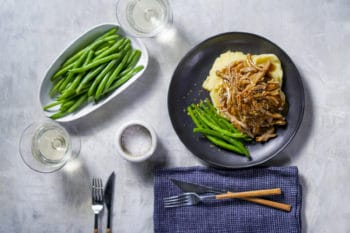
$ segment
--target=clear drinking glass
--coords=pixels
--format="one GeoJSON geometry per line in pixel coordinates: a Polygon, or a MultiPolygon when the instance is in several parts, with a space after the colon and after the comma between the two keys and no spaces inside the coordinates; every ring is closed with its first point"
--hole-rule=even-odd
{"type": "Polygon", "coordinates": [[[164,29],[168,24],[172,22],[172,12],[168,0],[119,0],[117,3],[117,18],[120,25],[125,31],[134,36],[139,37],[150,37],[154,36],[164,29]]]}
{"type": "Polygon", "coordinates": [[[76,134],[74,127],[67,127],[65,128],[53,121],[46,120],[41,122],[36,122],[28,126],[23,132],[20,141],[19,149],[21,157],[26,165],[37,172],[47,173],[56,171],[63,167],[68,161],[78,156],[80,149],[80,139],[76,134]]]}

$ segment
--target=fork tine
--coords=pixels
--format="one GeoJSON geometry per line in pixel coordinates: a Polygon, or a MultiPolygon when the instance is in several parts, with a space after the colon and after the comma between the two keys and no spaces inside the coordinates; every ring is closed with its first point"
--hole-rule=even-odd
{"type": "Polygon", "coordinates": [[[99,200],[102,201],[103,201],[103,186],[102,179],[100,178],[98,179],[99,187],[99,200]]]}
{"type": "Polygon", "coordinates": [[[99,179],[97,178],[95,178],[95,191],[96,201],[99,201],[99,179]]]}
{"type": "Polygon", "coordinates": [[[183,193],[179,195],[170,196],[163,199],[164,200],[168,200],[175,199],[186,196],[186,195],[187,194],[183,193]]]}
{"type": "Polygon", "coordinates": [[[163,199],[163,201],[174,201],[179,200],[186,199],[190,198],[190,195],[187,193],[183,193],[185,194],[180,194],[182,195],[168,197],[163,199]]]}
{"type": "Polygon", "coordinates": [[[164,206],[180,206],[185,205],[190,202],[186,201],[182,201],[180,202],[168,203],[164,203],[164,206]]]}
{"type": "Polygon", "coordinates": [[[191,202],[191,197],[189,196],[184,196],[178,199],[167,200],[165,201],[164,202],[165,205],[173,205],[182,204],[186,203],[191,202]]]}
{"type": "Polygon", "coordinates": [[[180,197],[182,198],[168,200],[164,200],[164,203],[174,203],[179,202],[186,201],[190,198],[188,197],[180,197]]]}
{"type": "Polygon", "coordinates": [[[182,202],[184,203],[170,204],[164,205],[165,208],[169,208],[180,207],[193,205],[193,203],[189,202],[182,202]]]}
{"type": "Polygon", "coordinates": [[[96,187],[95,188],[96,184],[95,178],[93,178],[92,181],[91,187],[92,187],[91,191],[92,195],[92,203],[95,203],[96,199],[96,189],[95,191],[96,187]]]}
{"type": "Polygon", "coordinates": [[[170,198],[164,198],[163,201],[174,201],[183,199],[187,198],[187,196],[181,195],[182,196],[178,196],[170,198]]]}

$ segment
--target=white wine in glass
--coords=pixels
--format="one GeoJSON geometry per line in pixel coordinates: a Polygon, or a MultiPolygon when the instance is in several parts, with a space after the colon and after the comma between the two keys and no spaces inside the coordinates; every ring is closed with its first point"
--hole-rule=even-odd
{"type": "Polygon", "coordinates": [[[32,152],[34,157],[41,161],[45,163],[50,163],[54,164],[64,162],[67,157],[69,157],[70,149],[69,133],[63,128],[52,124],[44,124],[39,128],[32,139],[32,152]]]}
{"type": "Polygon", "coordinates": [[[119,0],[117,7],[117,17],[120,24],[126,31],[132,35],[140,37],[150,37],[155,35],[161,31],[172,19],[172,15],[169,3],[167,0],[119,0]]]}
{"type": "Polygon", "coordinates": [[[42,122],[34,123],[27,127],[23,132],[20,142],[20,153],[22,158],[26,165],[27,165],[34,170],[40,172],[51,172],[56,171],[61,168],[71,159],[78,155],[80,148],[80,139],[75,134],[75,130],[72,128],[65,128],[55,122],[46,120],[42,122]]]}

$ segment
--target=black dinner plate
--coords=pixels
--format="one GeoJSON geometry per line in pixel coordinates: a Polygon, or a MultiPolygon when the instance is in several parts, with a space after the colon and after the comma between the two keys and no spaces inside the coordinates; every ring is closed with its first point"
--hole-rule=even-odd
{"type": "Polygon", "coordinates": [[[210,38],[197,45],[184,56],[178,65],[173,75],[170,85],[168,95],[168,108],[170,119],[175,130],[180,139],[187,148],[197,157],[213,166],[229,168],[239,168],[248,167],[260,164],[274,157],[286,147],[295,135],[302,121],[304,106],[304,90],[300,75],[295,65],[286,53],[274,43],[260,36],[251,33],[235,32],[231,32],[217,35],[210,38]],[[253,160],[249,160],[245,157],[236,155],[235,153],[216,147],[201,135],[197,133],[193,133],[194,124],[186,112],[187,106],[209,97],[209,93],[202,88],[202,83],[207,77],[214,61],[220,54],[229,50],[234,51],[241,51],[245,53],[255,54],[272,53],[278,56],[282,64],[283,72],[283,84],[282,89],[285,93],[289,108],[286,116],[287,126],[277,128],[277,132],[278,136],[264,143],[248,143],[247,146],[253,160]]]}

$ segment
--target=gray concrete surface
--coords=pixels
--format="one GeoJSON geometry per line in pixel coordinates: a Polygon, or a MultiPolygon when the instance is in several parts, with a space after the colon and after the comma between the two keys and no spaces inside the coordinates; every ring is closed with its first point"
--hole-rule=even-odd
{"type": "MultiPolygon", "coordinates": [[[[150,52],[150,64],[143,77],[122,94],[99,110],[71,124],[77,127],[82,140],[82,150],[78,159],[57,173],[49,174],[37,174],[24,165],[18,153],[18,144],[21,133],[25,126],[43,117],[38,98],[39,85],[47,68],[59,53],[75,38],[92,27],[102,23],[116,23],[115,11],[116,1],[77,0],[73,1],[24,1],[2,0],[0,6],[0,147],[1,154],[0,169],[0,232],[52,233],[56,232],[75,233],[92,232],[93,217],[90,205],[90,190],[88,185],[92,176],[101,176],[105,181],[112,170],[117,172],[117,182],[113,223],[114,232],[153,232],[153,193],[152,172],[155,166],[168,167],[202,165],[183,145],[172,128],[167,111],[167,92],[172,73],[180,59],[189,49],[208,37],[227,31],[244,31],[259,34],[270,39],[284,49],[294,61],[302,75],[306,94],[306,108],[301,128],[292,143],[276,158],[266,164],[280,166],[295,165],[299,167],[304,191],[303,202],[303,232],[317,233],[350,232],[350,184],[350,159],[349,155],[350,135],[350,78],[350,50],[348,44],[350,40],[350,2],[346,0],[340,1],[243,1],[217,0],[188,1],[182,0],[170,1],[173,8],[175,33],[166,39],[142,39],[150,52]],[[131,119],[142,119],[151,123],[156,129],[160,143],[154,158],[147,162],[139,164],[131,164],[117,155],[115,147],[115,133],[121,123],[131,119]]],[[[101,231],[105,229],[105,217],[101,231]]]]}

